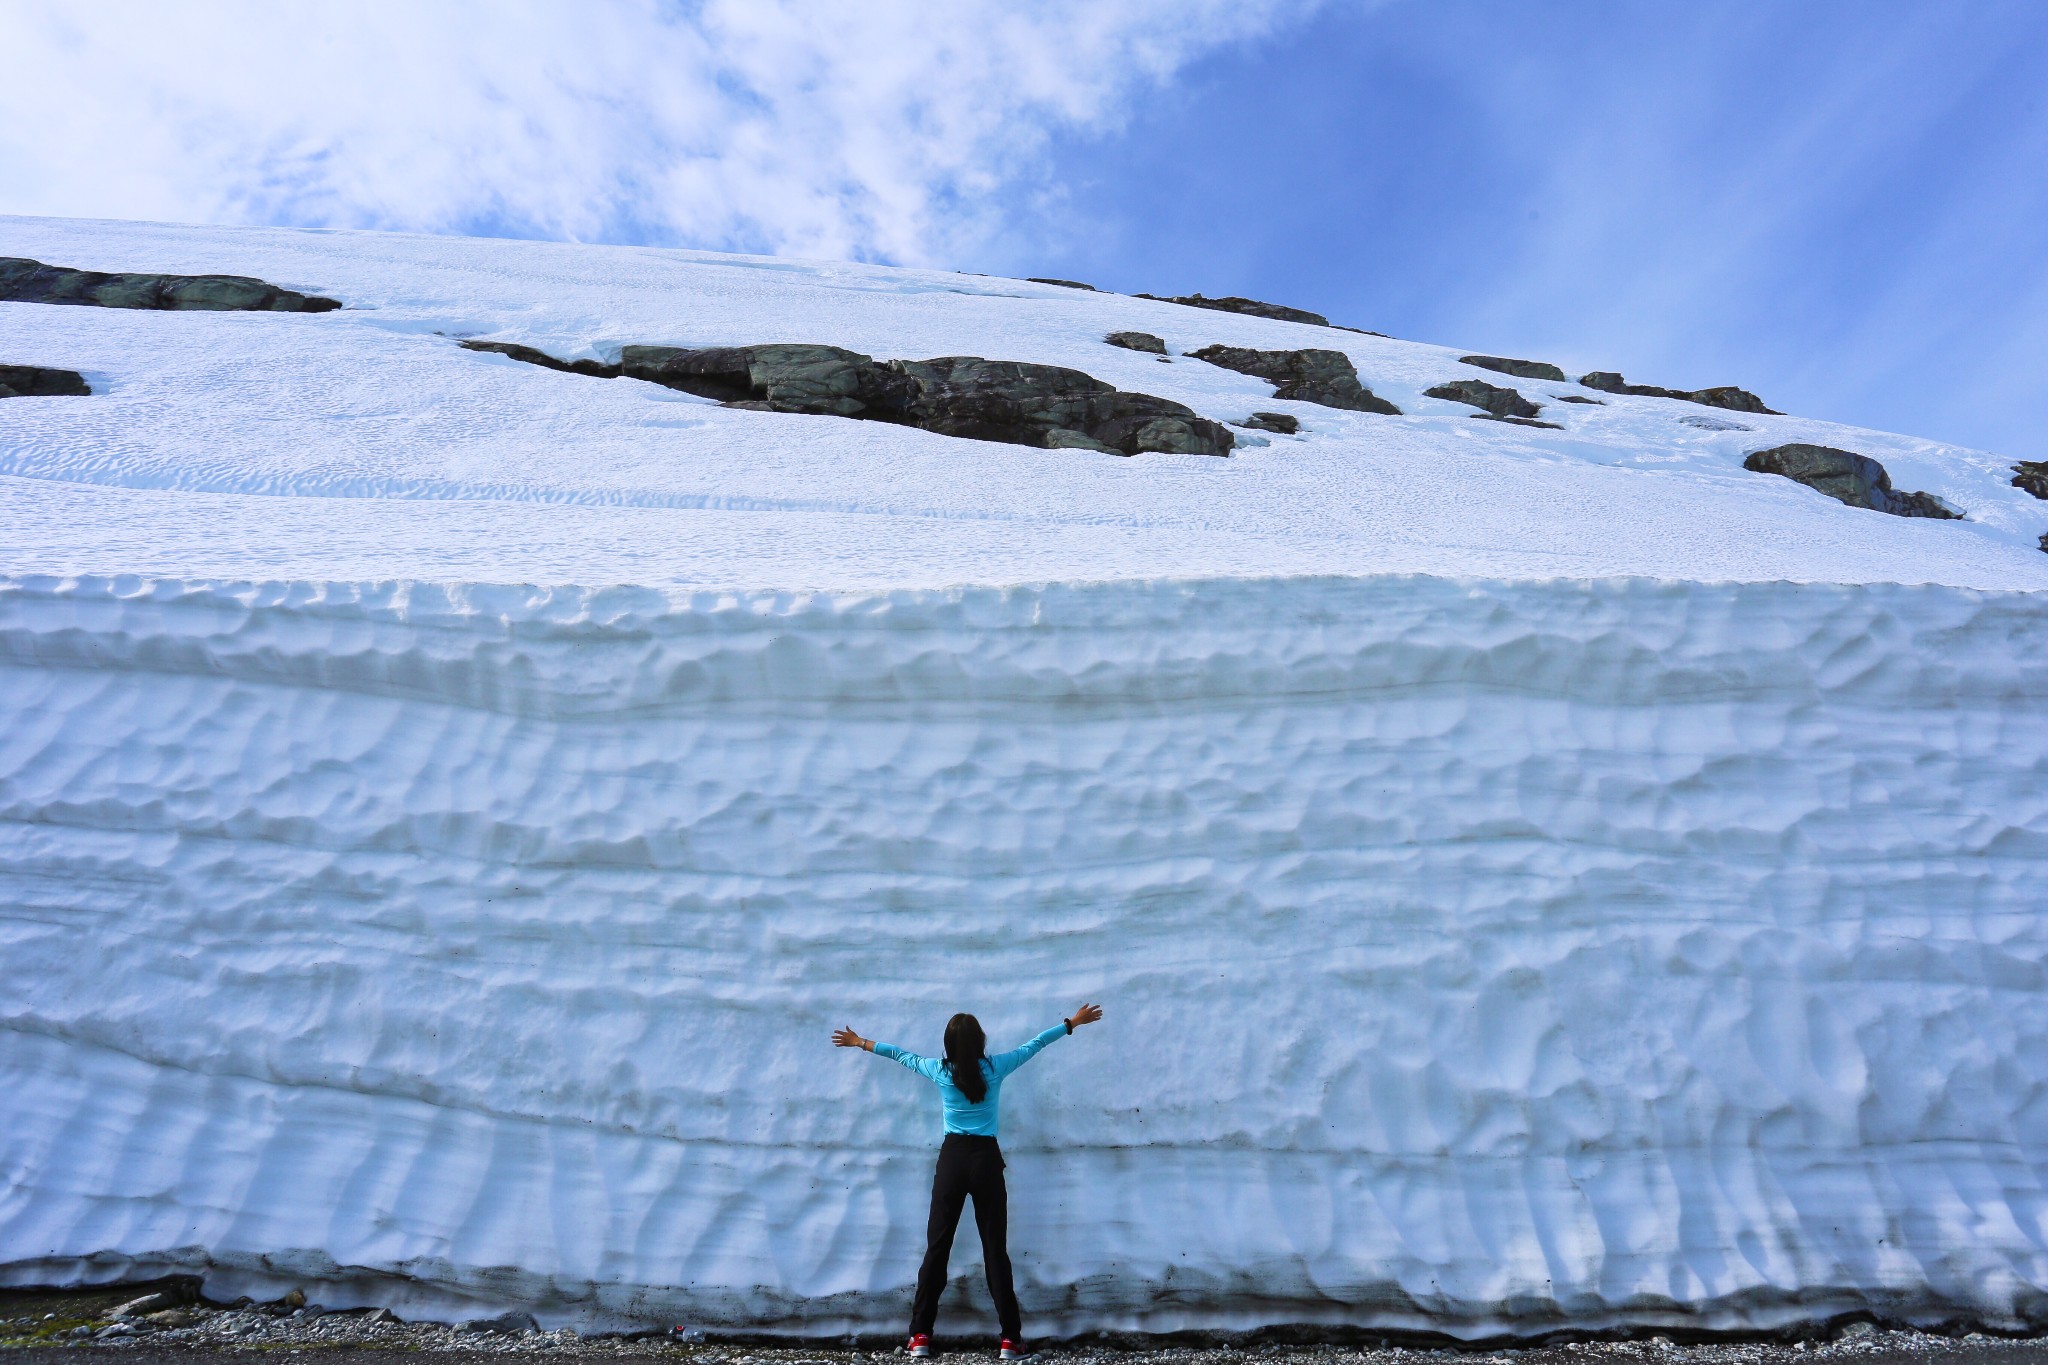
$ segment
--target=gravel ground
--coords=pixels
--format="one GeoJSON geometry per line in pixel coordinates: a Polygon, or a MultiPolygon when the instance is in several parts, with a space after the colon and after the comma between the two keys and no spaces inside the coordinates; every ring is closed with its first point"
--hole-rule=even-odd
{"type": "MultiPolygon", "coordinates": [[[[433,1353],[437,1365],[481,1365],[511,1356],[589,1357],[663,1365],[902,1365],[892,1343],[771,1345],[649,1337],[581,1336],[573,1328],[543,1333],[513,1314],[490,1327],[403,1322],[378,1309],[327,1313],[297,1297],[273,1304],[226,1307],[194,1302],[189,1287],[131,1286],[85,1291],[0,1291],[0,1350],[7,1365],[77,1359],[77,1353],[117,1354],[130,1364],[203,1365],[214,1361],[247,1363],[255,1352],[299,1357],[322,1351],[347,1351],[350,1365],[418,1365],[420,1353],[433,1353]]],[[[1248,1342],[1226,1345],[1057,1343],[1040,1348],[1042,1357],[1059,1365],[1794,1365],[1905,1365],[1926,1361],[1949,1365],[2048,1365],[2048,1340],[1892,1331],[1859,1322],[1838,1325],[1827,1339],[1786,1342],[1723,1340],[1685,1343],[1656,1336],[1626,1341],[1584,1341],[1507,1349],[1248,1342]]],[[[965,1361],[994,1358],[993,1337],[939,1341],[935,1354],[965,1361]]]]}

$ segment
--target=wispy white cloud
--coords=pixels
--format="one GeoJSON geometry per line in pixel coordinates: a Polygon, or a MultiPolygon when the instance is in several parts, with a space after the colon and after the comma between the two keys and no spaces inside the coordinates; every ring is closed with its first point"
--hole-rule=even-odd
{"type": "Polygon", "coordinates": [[[1215,46],[1253,39],[1314,0],[951,0],[944,5],[895,0],[703,0],[699,3],[436,0],[304,6],[233,0],[62,6],[15,0],[0,4],[10,77],[0,88],[0,212],[513,233],[578,239],[625,238],[915,262],[947,259],[999,231],[1005,197],[1032,196],[1048,137],[1113,130],[1133,101],[1215,46]]]}
{"type": "Polygon", "coordinates": [[[2038,413],[2048,280],[2042,249],[2048,181],[2034,171],[2048,154],[2048,124],[2032,95],[2044,31],[2038,6],[1998,2],[1960,11],[1905,5],[1804,10],[1760,4],[1686,9],[1635,32],[1575,31],[1573,57],[1589,73],[1559,98],[1560,54],[1538,50],[1463,87],[1527,175],[1528,230],[1499,254],[1501,268],[1457,302],[1461,334],[1511,338],[1570,363],[1656,373],[1661,384],[1750,383],[1776,404],[1818,416],[1949,436],[2030,455],[2040,450],[2038,413]]]}

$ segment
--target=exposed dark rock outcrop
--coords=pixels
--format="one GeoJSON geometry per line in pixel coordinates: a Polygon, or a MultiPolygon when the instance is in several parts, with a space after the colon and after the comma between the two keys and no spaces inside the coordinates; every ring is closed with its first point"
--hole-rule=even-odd
{"type": "Polygon", "coordinates": [[[1250,417],[1236,424],[1241,428],[1292,435],[1298,433],[1300,428],[1298,419],[1290,415],[1270,412],[1254,412],[1250,417]]]}
{"type": "Polygon", "coordinates": [[[1027,277],[1027,282],[1031,282],[1063,287],[1091,292],[1099,292],[1094,286],[1081,282],[1069,280],[1043,277],[1027,277]]]}
{"type": "Polygon", "coordinates": [[[0,398],[23,396],[89,396],[92,390],[79,373],[69,370],[27,365],[0,364],[0,398]]]}
{"type": "Polygon", "coordinates": [[[251,277],[223,275],[112,274],[50,266],[31,259],[0,257],[0,302],[24,302],[160,310],[323,312],[342,307],[339,301],[280,288],[251,277]]]}
{"type": "Polygon", "coordinates": [[[1060,367],[968,357],[877,363],[871,356],[831,346],[790,344],[695,349],[657,346],[624,346],[618,365],[564,361],[529,348],[502,343],[463,342],[469,350],[488,351],[556,369],[602,377],[622,376],[653,382],[738,407],[769,411],[831,415],[915,426],[938,434],[1046,448],[1080,448],[1129,455],[1145,452],[1227,455],[1235,442],[1228,429],[1171,400],[1119,390],[1080,371],[1060,367]]]}
{"type": "Polygon", "coordinates": [[[1793,443],[1753,453],[1744,460],[1746,470],[1780,475],[1811,487],[1849,506],[1874,510],[1902,517],[1953,519],[1960,517],[1931,495],[1923,492],[1902,493],[1893,489],[1887,470],[1878,461],[1845,450],[1800,443],[1793,443]]]}
{"type": "Polygon", "coordinates": [[[1773,415],[1783,415],[1766,406],[1756,395],[1735,386],[1723,386],[1693,391],[1680,391],[1653,386],[1628,384],[1618,372],[1591,372],[1581,377],[1579,383],[1584,386],[1609,393],[1677,399],[1730,410],[1773,415]]]}
{"type": "Polygon", "coordinates": [[[1104,339],[1109,345],[1125,349],[1159,355],[1166,355],[1166,347],[1163,339],[1148,333],[1129,331],[1120,331],[1107,334],[1104,339]]]}
{"type": "Polygon", "coordinates": [[[1359,381],[1354,364],[1340,351],[1313,348],[1287,351],[1262,351],[1211,344],[1188,355],[1242,373],[1268,380],[1276,386],[1275,397],[1312,402],[1339,409],[1399,416],[1399,408],[1378,397],[1359,381]]]}
{"type": "Polygon", "coordinates": [[[1425,391],[1425,396],[1459,402],[1480,408],[1496,417],[1534,419],[1541,408],[1524,398],[1517,390],[1475,380],[1459,380],[1433,387],[1425,391]]]}
{"type": "Polygon", "coordinates": [[[1327,327],[1331,325],[1325,316],[1312,312],[1235,296],[1207,298],[1198,293],[1188,296],[1166,297],[1140,293],[1136,297],[1219,311],[1327,327]]]}
{"type": "Polygon", "coordinates": [[[1578,382],[1584,386],[1605,392],[1630,395],[1670,398],[1690,401],[1690,393],[1653,386],[1628,384],[1618,372],[1591,372],[1582,376],[1578,382]]]}
{"type": "Polygon", "coordinates": [[[459,343],[464,349],[504,355],[513,359],[555,370],[593,377],[608,378],[620,377],[624,370],[618,365],[586,359],[564,361],[532,347],[511,343],[464,340],[459,343]]]}
{"type": "Polygon", "coordinates": [[[1509,358],[1478,355],[1460,356],[1461,363],[1467,364],[1520,378],[1557,381],[1562,382],[1567,378],[1560,368],[1554,364],[1509,358]]]}
{"type": "Polygon", "coordinates": [[[1736,386],[1719,386],[1690,392],[1684,396],[1696,403],[1734,411],[1773,415],[1782,415],[1775,410],[1769,409],[1757,395],[1736,386]]]}
{"type": "Polygon", "coordinates": [[[2012,466],[2015,475],[2011,480],[2012,485],[2021,489],[2040,499],[2048,499],[2048,461],[2023,461],[2012,466]]]}

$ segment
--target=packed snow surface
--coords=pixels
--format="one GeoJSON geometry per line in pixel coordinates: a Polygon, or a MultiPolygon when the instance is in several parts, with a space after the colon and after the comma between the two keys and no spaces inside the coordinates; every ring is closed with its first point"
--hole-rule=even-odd
{"type": "MultiPolygon", "coordinates": [[[[2048,555],[2048,506],[2007,485],[2006,461],[1934,443],[1639,397],[1564,405],[1570,385],[1514,381],[1563,432],[1488,423],[1420,391],[1471,372],[1451,349],[1000,279],[663,251],[8,219],[0,252],[92,269],[244,273],[346,302],[331,315],[191,314],[0,304],[0,360],[83,370],[94,396],[0,401],[0,1280],[32,1284],[200,1270],[222,1294],[308,1283],[312,1297],[451,1314],[515,1301],[552,1323],[672,1322],[805,1333],[900,1326],[919,1255],[937,1114],[929,1086],[825,1040],[839,1023],[928,1052],[957,1008],[1007,1047],[1094,997],[1109,1019],[1051,1047],[1005,1087],[1013,1252],[1033,1333],[1322,1322],[1482,1333],[1638,1322],[1747,1327],[1847,1311],[2048,1326],[2048,555]],[[1068,365],[1220,420],[1284,410],[1306,430],[1224,458],[1025,450],[869,423],[724,408],[646,384],[562,374],[458,349],[464,335],[602,357],[623,344],[835,343],[889,359],[965,354],[1068,365]],[[1740,467],[1744,453],[1795,440],[1855,449],[1968,514],[1960,523],[1883,517],[1740,467]],[[1332,412],[1180,354],[1205,344],[1342,349],[1405,417],[1332,412]],[[1124,328],[1165,336],[1170,363],[1101,344],[1124,328]]],[[[986,1311],[970,1235],[941,1331],[986,1311]]]]}

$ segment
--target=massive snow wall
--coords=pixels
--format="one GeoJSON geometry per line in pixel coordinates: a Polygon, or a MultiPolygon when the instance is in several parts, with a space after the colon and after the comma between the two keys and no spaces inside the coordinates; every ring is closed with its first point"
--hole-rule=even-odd
{"type": "MultiPolygon", "coordinates": [[[[900,1327],[921,1242],[936,1100],[903,1070],[826,1046],[834,1024],[929,1048],[953,1009],[977,1010],[1003,1045],[1098,997],[1109,1021],[1050,1048],[1006,1090],[1014,1252],[1034,1332],[1325,1323],[1477,1333],[1651,1322],[1740,1328],[1848,1311],[2043,1326],[2048,1128],[2048,597],[1930,587],[1294,580],[804,596],[15,578],[0,586],[0,1264],[9,1283],[204,1272],[219,1294],[308,1282],[316,1298],[443,1310],[516,1299],[552,1322],[678,1321],[793,1333],[900,1327]]],[[[983,1302],[969,1236],[954,1259],[969,1302],[983,1302]]]]}

